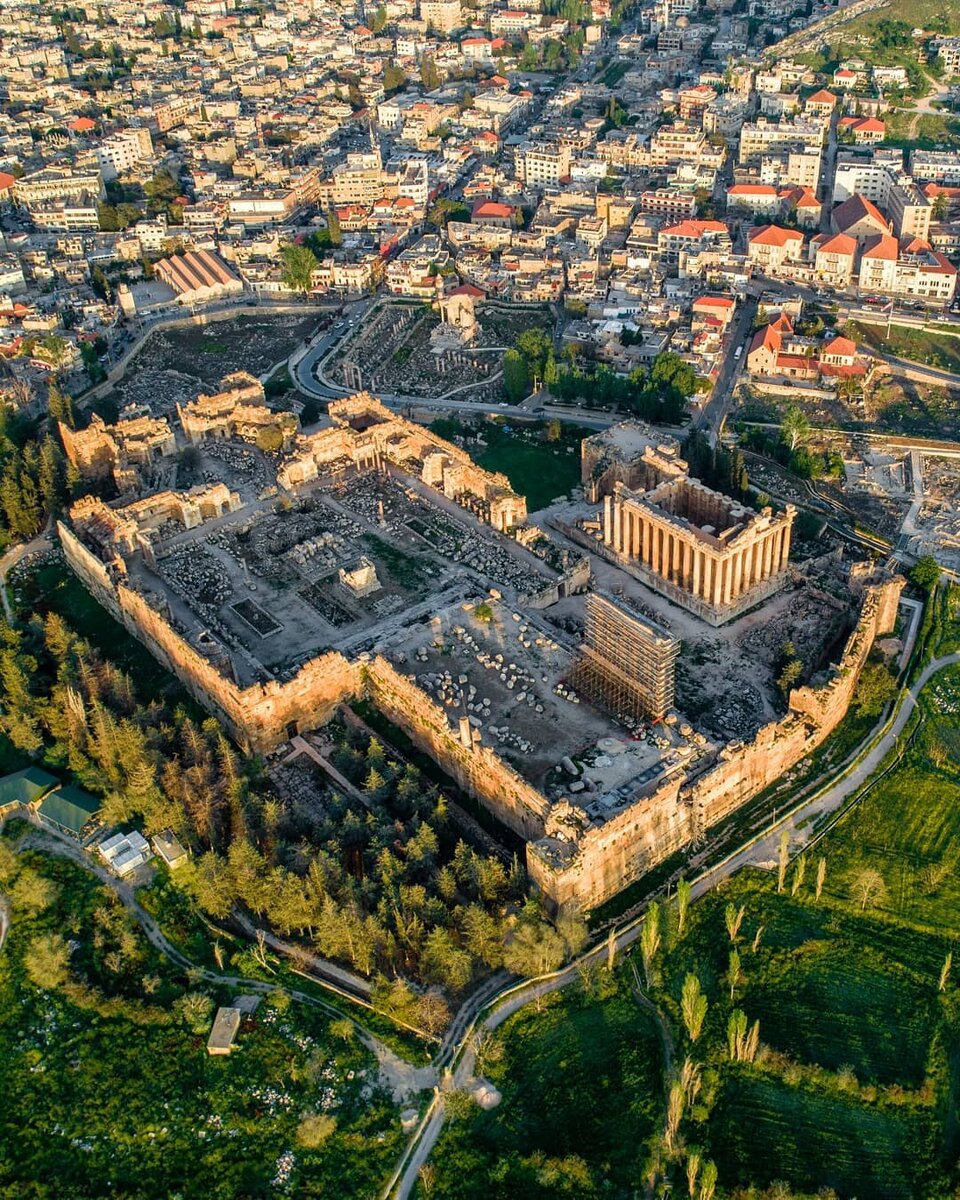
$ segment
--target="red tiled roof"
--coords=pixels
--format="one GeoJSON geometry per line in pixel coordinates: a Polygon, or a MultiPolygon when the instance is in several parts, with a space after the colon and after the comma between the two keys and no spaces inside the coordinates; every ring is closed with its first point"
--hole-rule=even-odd
{"type": "Polygon", "coordinates": [[[505,218],[506,217],[512,217],[514,210],[508,205],[493,201],[489,200],[479,202],[473,209],[472,216],[491,217],[505,218]]]}
{"type": "Polygon", "coordinates": [[[699,298],[693,303],[693,308],[706,307],[724,309],[732,309],[736,303],[732,298],[720,296],[711,296],[707,295],[699,298]]]}
{"type": "Polygon", "coordinates": [[[803,240],[803,234],[798,231],[787,229],[773,225],[766,225],[751,231],[747,238],[750,244],[767,245],[785,247],[788,243],[803,240]]]}
{"type": "Polygon", "coordinates": [[[884,228],[889,228],[889,223],[881,211],[866,197],[859,195],[854,195],[837,206],[833,211],[832,220],[840,230],[851,227],[862,220],[870,220],[884,228]]]}
{"type": "Polygon", "coordinates": [[[765,196],[774,197],[778,195],[777,190],[773,185],[767,185],[739,184],[731,186],[728,190],[728,196],[765,196]]]}
{"type": "Polygon", "coordinates": [[[707,232],[728,232],[728,226],[723,222],[712,220],[684,220],[677,224],[662,230],[662,233],[675,236],[698,237],[707,232]]]}
{"type": "Polygon", "coordinates": [[[862,259],[881,259],[896,261],[899,251],[897,240],[889,234],[879,234],[872,237],[864,244],[862,259]]]}
{"type": "Polygon", "coordinates": [[[832,339],[829,343],[824,346],[823,352],[826,353],[848,356],[856,356],[856,345],[851,339],[839,336],[832,339]]]}
{"type": "Polygon", "coordinates": [[[856,239],[846,234],[839,233],[832,235],[819,235],[814,241],[817,245],[817,252],[824,252],[854,256],[857,246],[856,239]]]}

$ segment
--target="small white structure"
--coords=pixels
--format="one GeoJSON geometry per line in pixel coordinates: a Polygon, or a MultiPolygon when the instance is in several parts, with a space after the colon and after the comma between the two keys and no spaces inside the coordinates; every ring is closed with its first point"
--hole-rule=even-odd
{"type": "Polygon", "coordinates": [[[152,845],[154,850],[170,871],[174,871],[188,861],[189,854],[169,828],[155,835],[152,839],[152,845]]]}
{"type": "Polygon", "coordinates": [[[233,1050],[241,1019],[241,1010],[236,1007],[220,1007],[216,1014],[207,1043],[207,1050],[209,1055],[227,1055],[233,1050]]]}
{"type": "Polygon", "coordinates": [[[153,856],[149,843],[138,831],[134,830],[127,833],[117,832],[98,845],[98,852],[107,864],[121,877],[127,876],[139,866],[149,861],[153,856]]]}
{"type": "Polygon", "coordinates": [[[356,563],[348,567],[340,568],[339,573],[340,583],[357,597],[364,597],[381,590],[381,584],[378,578],[375,566],[366,556],[361,556],[356,563]]]}

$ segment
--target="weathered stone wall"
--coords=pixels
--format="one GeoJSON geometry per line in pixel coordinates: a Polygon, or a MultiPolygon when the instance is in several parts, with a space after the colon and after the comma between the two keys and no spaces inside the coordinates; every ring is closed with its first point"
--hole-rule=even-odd
{"type": "Polygon", "coordinates": [[[297,732],[324,725],[342,700],[360,691],[360,667],[334,651],[309,661],[286,683],[273,680],[244,689],[174,629],[164,614],[154,609],[141,594],[111,577],[110,570],[61,523],[58,528],[68,564],[108,611],[184,684],[190,695],[222,721],[236,742],[247,750],[262,753],[270,751],[287,738],[295,725],[297,732]]]}
{"type": "Polygon", "coordinates": [[[363,668],[364,690],[380,711],[407,734],[418,748],[432,757],[464,791],[478,799],[504,824],[529,841],[543,836],[549,803],[545,796],[525,781],[489,747],[474,743],[472,750],[465,747],[449,724],[446,713],[410,679],[397,671],[383,658],[379,656],[363,668]]]}
{"type": "Polygon", "coordinates": [[[485,745],[464,745],[444,711],[412,681],[380,656],[367,663],[351,662],[335,651],[309,661],[287,682],[273,680],[244,689],[193,646],[115,572],[90,552],[64,524],[58,525],[68,563],[97,599],[179,679],[196,699],[221,720],[241,747],[267,753],[293,733],[322,726],[344,699],[363,693],[466,791],[481,802],[506,825],[528,841],[527,864],[532,878],[553,905],[574,901],[589,909],[608,899],[776,780],[822,742],[845,715],[860,673],[877,635],[893,627],[903,579],[864,585],[861,614],[830,680],[822,686],[793,689],[786,718],[763,727],[749,745],[726,747],[704,774],[687,782],[675,778],[594,829],[566,829],[547,799],[485,745]]]}
{"type": "Polygon", "coordinates": [[[904,580],[898,577],[865,587],[859,619],[828,682],[817,688],[806,687],[791,690],[786,717],[763,727],[748,745],[725,747],[712,767],[682,787],[670,782],[603,825],[572,836],[566,862],[558,864],[548,845],[528,847],[528,869],[535,883],[553,905],[574,901],[587,908],[595,907],[618,892],[781,777],[829,736],[846,714],[862,668],[878,635],[892,629],[904,580]]]}

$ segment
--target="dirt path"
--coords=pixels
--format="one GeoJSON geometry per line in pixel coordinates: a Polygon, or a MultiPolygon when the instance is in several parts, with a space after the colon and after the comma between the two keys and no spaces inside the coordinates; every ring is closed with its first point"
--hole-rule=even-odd
{"type": "MultiPolygon", "coordinates": [[[[337,1020],[350,1020],[360,1041],[375,1057],[379,1065],[381,1082],[392,1092],[396,1101],[401,1103],[415,1093],[436,1086],[437,1074],[433,1066],[419,1067],[404,1060],[356,1020],[334,1006],[301,991],[255,979],[218,972],[195,964],[170,943],[154,919],[137,901],[132,887],[98,864],[73,841],[53,832],[39,829],[28,833],[16,848],[18,852],[31,848],[73,861],[94,875],[113,891],[142,927],[149,942],[163,955],[196,978],[214,984],[265,995],[277,990],[283,991],[295,1001],[320,1010],[337,1020]]],[[[0,946],[10,924],[0,905],[0,946]]]]}

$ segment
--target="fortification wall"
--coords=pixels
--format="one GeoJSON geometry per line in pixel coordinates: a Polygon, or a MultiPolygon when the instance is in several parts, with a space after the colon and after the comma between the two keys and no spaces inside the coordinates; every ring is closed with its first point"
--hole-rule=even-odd
{"type": "Polygon", "coordinates": [[[683,788],[671,782],[629,807],[615,819],[573,837],[575,851],[562,866],[552,865],[549,854],[528,846],[528,872],[552,905],[574,901],[586,908],[597,906],[677,851],[781,777],[829,736],[846,714],[861,671],[878,635],[892,629],[904,580],[900,577],[865,587],[860,615],[831,678],[821,687],[792,689],[785,718],[764,726],[749,744],[724,748],[714,765],[683,788]]]}
{"type": "Polygon", "coordinates": [[[334,651],[308,661],[291,680],[283,683],[273,680],[243,689],[173,628],[164,614],[154,609],[141,594],[111,577],[109,570],[61,523],[58,528],[68,564],[104,607],[166,667],[182,682],[189,693],[224,723],[234,740],[248,751],[267,753],[287,738],[295,724],[297,732],[318,727],[330,719],[339,703],[360,690],[360,667],[334,651]]]}
{"type": "Polygon", "coordinates": [[[383,714],[406,733],[418,748],[432,757],[464,791],[478,799],[504,824],[529,841],[543,837],[549,804],[545,796],[525,781],[489,747],[474,743],[472,750],[465,747],[449,724],[446,714],[412,680],[396,671],[389,662],[379,656],[363,668],[364,690],[383,714]]]}

